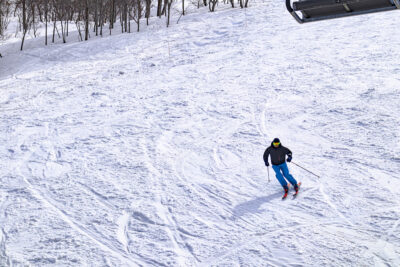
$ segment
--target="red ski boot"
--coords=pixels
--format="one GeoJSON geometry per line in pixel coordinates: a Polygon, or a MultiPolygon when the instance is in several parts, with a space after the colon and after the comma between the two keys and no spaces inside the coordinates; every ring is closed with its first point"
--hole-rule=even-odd
{"type": "Polygon", "coordinates": [[[301,184],[301,182],[297,183],[294,187],[295,193],[293,194],[293,198],[295,198],[298,194],[301,184]]]}
{"type": "Polygon", "coordinates": [[[289,191],[289,190],[288,186],[287,188],[286,186],[284,189],[285,192],[282,198],[283,201],[287,196],[289,191]]]}

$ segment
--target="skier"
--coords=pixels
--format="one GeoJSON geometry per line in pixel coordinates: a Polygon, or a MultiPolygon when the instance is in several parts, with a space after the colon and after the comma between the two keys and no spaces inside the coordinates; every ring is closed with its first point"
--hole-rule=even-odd
{"type": "Polygon", "coordinates": [[[281,145],[279,138],[275,138],[272,142],[270,147],[267,148],[264,153],[263,158],[266,166],[269,167],[268,157],[271,156],[272,167],[276,174],[276,177],[283,188],[285,192],[283,198],[286,198],[287,194],[288,194],[289,188],[285,178],[292,184],[297,195],[299,189],[299,185],[290,173],[287,165],[285,161],[287,154],[287,162],[291,162],[292,158],[292,152],[287,148],[281,145]]]}

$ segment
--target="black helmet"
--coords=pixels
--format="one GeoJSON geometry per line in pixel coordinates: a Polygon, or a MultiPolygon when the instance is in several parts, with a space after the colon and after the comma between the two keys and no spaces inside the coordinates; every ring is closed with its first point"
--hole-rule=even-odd
{"type": "Polygon", "coordinates": [[[274,138],[274,139],[271,144],[271,146],[275,147],[276,148],[281,146],[281,144],[279,138],[274,138]]]}

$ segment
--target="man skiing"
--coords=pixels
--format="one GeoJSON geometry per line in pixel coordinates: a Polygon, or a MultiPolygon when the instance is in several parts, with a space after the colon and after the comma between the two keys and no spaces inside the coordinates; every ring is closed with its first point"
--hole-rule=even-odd
{"type": "Polygon", "coordinates": [[[272,142],[270,147],[267,148],[264,153],[263,158],[266,166],[269,167],[268,157],[271,156],[272,167],[276,174],[276,177],[283,188],[285,192],[283,198],[286,198],[287,194],[288,194],[289,188],[285,178],[293,185],[295,191],[297,195],[299,189],[299,185],[290,173],[287,165],[285,161],[291,162],[292,158],[292,152],[287,148],[281,145],[279,138],[275,138],[272,142]],[[285,159],[287,154],[287,160],[285,159]]]}

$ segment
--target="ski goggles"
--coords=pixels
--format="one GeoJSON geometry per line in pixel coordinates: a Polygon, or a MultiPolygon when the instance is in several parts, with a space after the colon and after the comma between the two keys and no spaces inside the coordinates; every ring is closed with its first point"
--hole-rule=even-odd
{"type": "Polygon", "coordinates": [[[273,145],[275,146],[279,146],[280,144],[280,142],[274,142],[273,145]]]}

